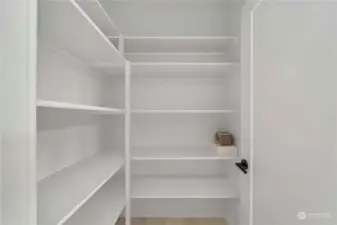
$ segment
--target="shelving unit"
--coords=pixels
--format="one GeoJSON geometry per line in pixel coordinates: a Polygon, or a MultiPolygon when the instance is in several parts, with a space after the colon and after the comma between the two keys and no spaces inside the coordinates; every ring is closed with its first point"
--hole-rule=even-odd
{"type": "MultiPolygon", "coordinates": [[[[216,149],[211,143],[215,131],[220,128],[226,128],[234,134],[240,141],[240,109],[239,98],[240,80],[239,71],[240,65],[236,47],[238,38],[234,36],[124,36],[124,54],[127,60],[131,60],[131,111],[132,115],[131,136],[132,184],[131,188],[132,208],[132,215],[136,217],[220,217],[225,216],[229,221],[234,220],[233,211],[237,210],[237,200],[239,196],[237,179],[231,168],[238,155],[218,155],[216,149]],[[195,204],[203,204],[206,206],[196,208],[195,204]],[[194,212],[189,209],[195,208],[194,212]]],[[[119,37],[108,37],[113,43],[119,37]]]]}
{"type": "Polygon", "coordinates": [[[94,195],[89,201],[90,204],[85,205],[71,218],[64,225],[81,225],[104,224],[115,224],[117,220],[122,213],[126,203],[125,198],[125,193],[124,186],[120,185],[122,180],[113,179],[103,186],[101,190],[94,195]],[[114,199],[114,201],[105,201],[107,197],[114,199]],[[94,213],[98,211],[100,213],[94,213]]]}
{"type": "Polygon", "coordinates": [[[110,154],[99,154],[84,161],[64,169],[43,179],[38,182],[38,202],[39,216],[38,220],[39,224],[63,224],[82,206],[114,175],[115,175],[120,168],[124,165],[123,159],[110,154]]]}
{"type": "Polygon", "coordinates": [[[71,0],[59,1],[39,0],[38,19],[39,27],[37,81],[36,119],[37,123],[37,147],[36,151],[37,165],[37,205],[38,225],[75,225],[92,224],[103,225],[114,224],[123,213],[124,209],[129,208],[127,187],[129,182],[128,168],[129,164],[126,129],[126,119],[130,113],[127,106],[126,92],[129,92],[126,71],[127,63],[124,57],[108,39],[105,35],[120,35],[115,25],[99,1],[79,1],[71,0]]]}
{"type": "Polygon", "coordinates": [[[231,152],[219,155],[212,139],[216,129],[224,128],[233,133],[239,144],[240,136],[240,103],[239,96],[240,82],[239,69],[240,65],[236,51],[237,38],[232,36],[182,36],[178,37],[158,36],[124,36],[124,42],[125,56],[131,63],[132,84],[131,89],[132,106],[131,111],[133,117],[131,138],[132,182],[131,192],[132,216],[137,217],[180,217],[196,218],[201,217],[212,218],[225,217],[229,221],[235,221],[235,212],[238,208],[239,193],[237,175],[233,170],[234,161],[238,159],[237,148],[233,147],[231,152]]]}
{"type": "MultiPolygon", "coordinates": [[[[170,21],[174,26],[155,26],[156,32],[144,31],[144,27],[135,25],[147,20],[150,1],[131,1],[127,4],[114,1],[79,1],[71,0],[59,1],[39,0],[38,59],[36,114],[37,126],[37,178],[38,225],[106,225],[115,224],[119,217],[125,217],[125,225],[131,225],[132,217],[156,217],[225,218],[234,222],[240,196],[237,175],[233,169],[233,162],[237,160],[241,142],[240,61],[237,45],[241,36],[235,32],[222,30],[223,26],[219,24],[214,29],[200,21],[200,28],[188,24],[176,32],[175,19],[181,17],[180,13],[191,8],[191,2],[158,1],[154,10],[173,11],[160,14],[167,18],[160,22],[170,21]],[[233,146],[233,155],[219,155],[214,144],[214,134],[219,129],[226,129],[235,136],[237,147],[233,146]],[[128,15],[141,13],[139,21],[131,21],[128,15]],[[129,30],[130,22],[135,23],[133,32],[129,30]]],[[[210,21],[224,17],[221,9],[227,9],[227,3],[199,1],[192,6],[198,13],[191,12],[190,18],[181,23],[189,23],[203,17],[210,21]]]]}

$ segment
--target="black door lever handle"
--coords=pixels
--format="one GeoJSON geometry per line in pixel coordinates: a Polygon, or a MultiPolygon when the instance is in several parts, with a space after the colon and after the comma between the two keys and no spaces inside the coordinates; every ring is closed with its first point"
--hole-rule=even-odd
{"type": "Polygon", "coordinates": [[[243,159],[242,158],[241,162],[236,162],[235,165],[245,174],[249,173],[248,172],[249,166],[247,160],[243,159]]]}

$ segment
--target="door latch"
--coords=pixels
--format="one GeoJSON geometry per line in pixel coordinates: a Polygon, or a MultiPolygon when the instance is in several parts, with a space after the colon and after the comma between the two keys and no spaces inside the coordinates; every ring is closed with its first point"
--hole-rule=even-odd
{"type": "Polygon", "coordinates": [[[245,174],[249,173],[248,172],[249,166],[247,160],[243,159],[242,158],[241,162],[236,162],[235,165],[245,174]]]}

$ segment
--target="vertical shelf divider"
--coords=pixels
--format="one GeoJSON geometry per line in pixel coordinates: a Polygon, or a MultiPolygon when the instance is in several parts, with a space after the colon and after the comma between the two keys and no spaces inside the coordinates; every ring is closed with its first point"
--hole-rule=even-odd
{"type": "Polygon", "coordinates": [[[131,69],[130,65],[131,66],[129,61],[127,61],[125,65],[125,192],[126,198],[125,213],[125,225],[131,225],[131,161],[130,163],[131,158],[130,154],[131,138],[131,69]]]}

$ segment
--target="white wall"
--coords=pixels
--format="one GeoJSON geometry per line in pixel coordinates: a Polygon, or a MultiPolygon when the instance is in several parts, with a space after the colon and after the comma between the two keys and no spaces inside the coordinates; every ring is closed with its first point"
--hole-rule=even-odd
{"type": "Polygon", "coordinates": [[[240,15],[240,8],[243,1],[219,1],[215,0],[201,1],[155,1],[147,0],[145,1],[102,1],[103,5],[115,23],[117,27],[123,34],[133,36],[212,36],[235,35],[239,29],[240,15]]]}
{"type": "MultiPolygon", "coordinates": [[[[2,215],[2,208],[3,200],[2,196],[3,194],[2,185],[3,187],[2,178],[2,169],[2,165],[3,139],[3,123],[4,117],[3,119],[3,114],[0,110],[0,224],[4,223],[3,222],[2,215]]],[[[0,2],[0,52],[3,52],[4,44],[4,31],[5,25],[3,16],[4,14],[3,10],[4,8],[3,2],[0,2]]],[[[3,91],[3,87],[4,83],[3,76],[0,76],[0,101],[0,105],[2,105],[4,100],[1,96],[3,96],[4,92],[3,91]]],[[[3,73],[2,62],[3,55],[1,53],[0,56],[0,74],[2,74],[3,73]]]]}
{"type": "Polygon", "coordinates": [[[337,19],[337,4],[332,1],[265,1],[256,10],[254,18],[254,68],[253,72],[254,80],[253,86],[254,114],[253,118],[254,126],[254,168],[252,172],[254,176],[253,193],[254,200],[253,205],[253,225],[331,225],[336,224],[336,186],[337,182],[336,165],[336,105],[336,87],[337,69],[336,65],[337,47],[336,43],[337,19]],[[303,221],[298,218],[300,212],[304,212],[306,216],[303,221]]]}
{"type": "Polygon", "coordinates": [[[36,0],[2,0],[0,6],[1,11],[2,33],[2,63],[1,78],[3,95],[1,97],[1,109],[3,136],[3,163],[1,169],[3,177],[3,189],[2,210],[3,216],[2,225],[32,225],[36,224],[36,195],[35,172],[35,104],[36,44],[36,0]]]}

